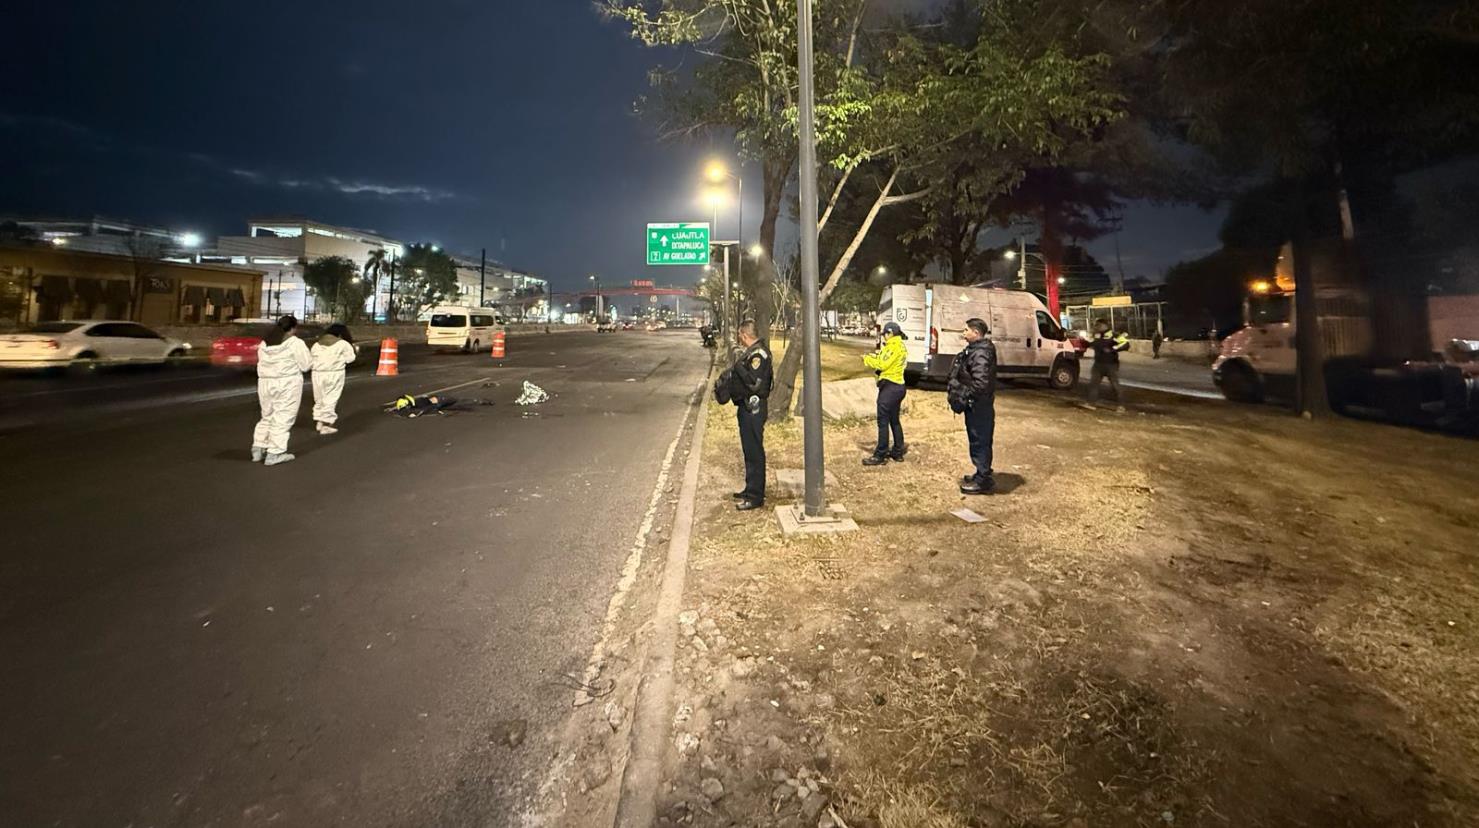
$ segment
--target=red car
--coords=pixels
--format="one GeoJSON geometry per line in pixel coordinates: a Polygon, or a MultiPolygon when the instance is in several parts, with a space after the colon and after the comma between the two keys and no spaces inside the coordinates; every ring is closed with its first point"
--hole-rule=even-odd
{"type": "MultiPolygon", "coordinates": [[[[216,367],[237,368],[255,368],[257,361],[257,348],[261,341],[261,329],[276,322],[269,319],[240,319],[231,323],[234,329],[231,334],[213,340],[210,354],[211,364],[216,367]]],[[[321,328],[311,325],[300,325],[296,330],[297,335],[310,344],[323,333],[321,328]]]]}

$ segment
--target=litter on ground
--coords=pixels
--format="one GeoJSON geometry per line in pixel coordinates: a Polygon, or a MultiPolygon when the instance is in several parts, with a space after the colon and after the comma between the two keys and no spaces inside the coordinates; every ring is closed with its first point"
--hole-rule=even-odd
{"type": "Polygon", "coordinates": [[[550,395],[546,391],[526,380],[523,383],[523,389],[521,394],[516,400],[517,404],[522,406],[531,405],[542,403],[548,400],[550,395]]]}
{"type": "Polygon", "coordinates": [[[950,513],[955,516],[968,523],[981,523],[986,521],[986,518],[970,509],[962,507],[951,511],[950,513]]]}

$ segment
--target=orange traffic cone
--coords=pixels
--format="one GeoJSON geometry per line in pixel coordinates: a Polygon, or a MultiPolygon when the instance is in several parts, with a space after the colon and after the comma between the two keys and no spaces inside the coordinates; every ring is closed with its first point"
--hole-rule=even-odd
{"type": "Polygon", "coordinates": [[[503,359],[506,355],[506,334],[502,331],[495,331],[492,338],[491,356],[495,359],[503,359]]]}
{"type": "Polygon", "coordinates": [[[394,338],[384,338],[381,343],[379,361],[376,376],[398,376],[398,341],[394,338]]]}

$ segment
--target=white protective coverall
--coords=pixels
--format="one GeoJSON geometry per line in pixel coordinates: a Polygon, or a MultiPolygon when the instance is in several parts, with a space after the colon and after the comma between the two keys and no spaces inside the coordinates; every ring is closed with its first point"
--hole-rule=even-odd
{"type": "Polygon", "coordinates": [[[264,342],[259,344],[257,352],[258,393],[261,417],[254,431],[253,447],[264,448],[268,455],[286,453],[290,431],[296,420],[300,408],[303,385],[302,373],[310,369],[312,361],[309,349],[299,337],[289,334],[280,345],[269,346],[264,342]]]}
{"type": "Polygon", "coordinates": [[[336,405],[344,389],[346,366],[355,360],[356,353],[352,344],[332,334],[325,333],[312,347],[312,381],[314,396],[313,419],[317,422],[332,426],[337,420],[336,405]]]}

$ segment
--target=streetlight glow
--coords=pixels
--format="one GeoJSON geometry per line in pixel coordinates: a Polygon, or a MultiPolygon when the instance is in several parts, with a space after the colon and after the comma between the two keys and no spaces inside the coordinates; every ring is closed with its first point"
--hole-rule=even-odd
{"type": "Polygon", "coordinates": [[[1004,254],[1004,258],[1007,260],[1015,260],[1018,255],[1017,251],[1013,250],[1007,250],[1004,254]]]}
{"type": "Polygon", "coordinates": [[[751,256],[756,259],[760,259],[766,254],[763,246],[757,242],[750,247],[749,251],[751,256]]]}
{"type": "Polygon", "coordinates": [[[202,239],[199,233],[191,232],[187,232],[180,235],[178,240],[182,247],[193,248],[200,246],[202,239]]]}
{"type": "Polygon", "coordinates": [[[730,175],[728,170],[723,162],[715,160],[710,162],[706,167],[705,174],[708,179],[711,183],[718,184],[722,183],[730,175]]]}

